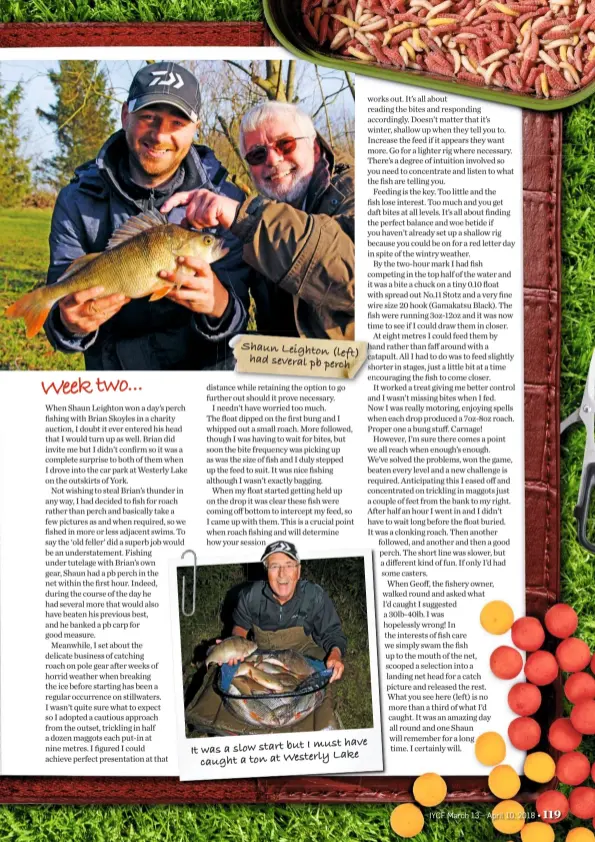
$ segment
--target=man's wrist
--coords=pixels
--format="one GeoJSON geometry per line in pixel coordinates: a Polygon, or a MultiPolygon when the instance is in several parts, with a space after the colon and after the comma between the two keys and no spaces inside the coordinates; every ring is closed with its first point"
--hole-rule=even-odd
{"type": "Polygon", "coordinates": [[[79,332],[67,323],[59,306],[58,307],[58,312],[60,324],[69,335],[78,339],[84,338],[90,335],[90,333],[79,332]]]}
{"type": "Polygon", "coordinates": [[[230,296],[228,291],[215,276],[214,291],[214,304],[213,309],[209,316],[214,319],[221,319],[226,312],[230,301],[230,296]]]}
{"type": "Polygon", "coordinates": [[[241,203],[236,200],[226,196],[222,196],[223,202],[223,212],[219,219],[219,223],[226,229],[230,229],[237,216],[239,209],[241,203]]]}

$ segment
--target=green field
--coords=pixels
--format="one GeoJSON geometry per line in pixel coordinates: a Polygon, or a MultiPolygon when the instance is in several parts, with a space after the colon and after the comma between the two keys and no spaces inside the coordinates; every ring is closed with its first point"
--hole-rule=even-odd
{"type": "Polygon", "coordinates": [[[260,19],[262,14],[259,0],[90,0],[7,0],[0,0],[0,22],[10,22],[117,21],[121,22],[130,21],[152,22],[165,21],[255,21],[260,19]]]}
{"type": "MultiPolygon", "coordinates": [[[[20,296],[45,282],[49,255],[48,242],[51,214],[51,210],[31,209],[0,209],[0,314],[20,296]]],[[[26,339],[23,320],[9,320],[1,316],[0,321],[0,370],[23,370],[75,370],[84,368],[84,362],[81,354],[68,355],[55,352],[42,332],[32,339],[26,339]]]]}

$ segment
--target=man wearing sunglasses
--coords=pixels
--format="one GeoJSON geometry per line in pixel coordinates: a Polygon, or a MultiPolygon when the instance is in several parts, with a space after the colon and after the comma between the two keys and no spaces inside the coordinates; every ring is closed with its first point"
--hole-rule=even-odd
{"type": "Polygon", "coordinates": [[[250,290],[256,306],[257,329],[262,334],[337,339],[354,339],[354,293],[355,271],[354,240],[354,161],[345,157],[340,159],[316,131],[311,119],[299,108],[287,103],[267,102],[254,108],[244,116],[240,128],[240,148],[260,196],[237,202],[206,190],[196,190],[172,196],[165,205],[167,211],[178,205],[186,205],[186,218],[191,225],[200,228],[218,224],[232,232],[243,244],[243,257],[253,270],[250,280],[250,290]]]}

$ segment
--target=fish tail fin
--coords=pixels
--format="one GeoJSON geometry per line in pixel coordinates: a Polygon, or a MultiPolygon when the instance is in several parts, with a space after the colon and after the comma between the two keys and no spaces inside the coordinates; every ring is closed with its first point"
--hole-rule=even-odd
{"type": "Polygon", "coordinates": [[[50,311],[53,302],[45,295],[45,288],[42,287],[24,295],[11,305],[5,311],[5,316],[11,319],[23,318],[26,326],[26,334],[27,338],[31,338],[41,331],[50,311]]]}

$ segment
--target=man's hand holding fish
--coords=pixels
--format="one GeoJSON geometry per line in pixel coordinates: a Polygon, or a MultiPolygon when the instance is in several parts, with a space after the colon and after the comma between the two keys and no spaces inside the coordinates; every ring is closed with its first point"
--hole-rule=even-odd
{"type": "Polygon", "coordinates": [[[68,331],[74,335],[83,336],[96,331],[103,324],[115,315],[131,299],[120,293],[116,293],[102,298],[104,288],[99,286],[77,292],[67,296],[59,302],[60,316],[62,322],[68,331]]]}
{"type": "Polygon", "coordinates": [[[248,281],[255,308],[256,327],[259,333],[278,336],[301,336],[337,339],[354,339],[355,258],[354,245],[354,166],[352,158],[334,152],[317,131],[310,117],[294,104],[267,101],[257,105],[244,115],[240,125],[239,148],[259,195],[237,199],[204,188],[176,192],[166,200],[162,209],[165,213],[184,205],[187,225],[194,228],[220,226],[242,243],[244,260],[252,268],[248,281]]]}
{"type": "Polygon", "coordinates": [[[326,667],[329,669],[333,669],[333,673],[330,679],[330,683],[341,679],[344,671],[344,663],[342,657],[341,651],[338,647],[334,647],[329,654],[326,660],[326,667]]]}
{"type": "Polygon", "coordinates": [[[167,297],[195,313],[204,314],[217,318],[221,318],[225,312],[229,301],[229,293],[221,283],[206,261],[198,257],[188,257],[180,256],[177,260],[179,267],[175,272],[161,271],[159,276],[175,285],[167,297]]]}

